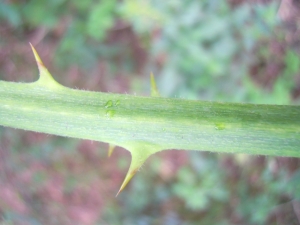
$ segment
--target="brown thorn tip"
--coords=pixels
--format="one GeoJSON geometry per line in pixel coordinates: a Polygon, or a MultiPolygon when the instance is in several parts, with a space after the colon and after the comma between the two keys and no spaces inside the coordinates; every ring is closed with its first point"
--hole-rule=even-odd
{"type": "Polygon", "coordinates": [[[39,69],[40,71],[42,66],[43,67],[44,67],[43,63],[40,58],[36,50],[30,42],[29,43],[31,47],[36,61],[39,69]]]}

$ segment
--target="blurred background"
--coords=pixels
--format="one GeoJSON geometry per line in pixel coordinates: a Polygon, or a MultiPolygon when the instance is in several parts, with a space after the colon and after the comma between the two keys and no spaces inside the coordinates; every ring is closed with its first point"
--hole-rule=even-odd
{"type": "MultiPolygon", "coordinates": [[[[60,0],[1,0],[0,5],[0,80],[30,83],[38,78],[38,71],[28,42],[35,46],[44,62],[56,80],[68,87],[97,91],[143,95],[150,95],[149,75],[152,70],[156,78],[158,87],[162,96],[174,98],[273,104],[300,104],[300,2],[296,0],[205,0],[172,0],[168,1],[154,0],[88,0],[82,1],[60,0]]],[[[74,224],[177,225],[284,224],[300,225],[300,160],[295,158],[272,157],[192,152],[173,150],[161,152],[151,157],[122,193],[114,198],[126,174],[130,160],[130,153],[117,147],[111,158],[107,158],[107,144],[83,140],[71,139],[0,127],[0,224],[74,224]]]]}

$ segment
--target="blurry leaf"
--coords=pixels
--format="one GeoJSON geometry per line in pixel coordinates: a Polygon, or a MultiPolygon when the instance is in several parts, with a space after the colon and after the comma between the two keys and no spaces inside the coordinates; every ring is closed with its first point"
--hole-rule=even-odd
{"type": "Polygon", "coordinates": [[[254,10],[258,16],[255,17],[257,20],[259,27],[261,30],[263,32],[268,34],[269,33],[273,30],[273,28],[278,22],[277,14],[278,8],[278,4],[277,2],[273,2],[267,7],[263,6],[265,5],[259,4],[254,5],[254,10]]]}
{"type": "Polygon", "coordinates": [[[294,74],[294,73],[298,73],[300,70],[300,56],[293,51],[289,50],[288,50],[286,54],[284,59],[286,67],[286,74],[287,72],[290,76],[294,74]]]}
{"type": "Polygon", "coordinates": [[[115,0],[103,0],[98,2],[98,4],[94,5],[92,8],[88,18],[87,25],[87,33],[93,38],[99,41],[104,39],[106,35],[107,30],[112,27],[112,26],[114,22],[114,14],[113,16],[115,6],[116,4],[115,0]]]}
{"type": "Polygon", "coordinates": [[[16,5],[8,4],[6,4],[2,2],[0,2],[0,19],[5,20],[6,20],[15,27],[20,26],[22,21],[19,13],[18,12],[16,5]]]}
{"type": "Polygon", "coordinates": [[[200,27],[202,34],[202,39],[205,40],[210,40],[215,39],[225,31],[228,29],[229,22],[225,19],[227,18],[222,18],[214,16],[210,16],[212,17],[206,18],[206,21],[202,21],[205,23],[200,27]]]}
{"type": "Polygon", "coordinates": [[[90,6],[93,2],[93,0],[85,0],[83,1],[72,1],[72,5],[73,3],[77,9],[81,11],[87,13],[85,12],[89,11],[89,8],[90,6]]]}
{"type": "Polygon", "coordinates": [[[152,4],[148,1],[143,1],[125,0],[123,3],[121,9],[120,7],[120,12],[124,18],[130,21],[132,21],[135,26],[134,28],[138,31],[142,33],[143,32],[150,32],[148,31],[154,29],[156,24],[162,24],[165,20],[165,15],[155,8],[153,4],[152,4]]]}
{"type": "Polygon", "coordinates": [[[300,200],[300,170],[298,169],[293,175],[290,179],[288,183],[288,192],[293,196],[291,197],[298,199],[296,200],[300,200]]]}
{"type": "Polygon", "coordinates": [[[60,17],[58,16],[61,12],[62,6],[65,2],[65,0],[50,0],[52,1],[44,0],[32,0],[22,6],[22,10],[26,19],[30,24],[34,26],[43,25],[48,27],[52,27],[56,24],[60,17]]]}

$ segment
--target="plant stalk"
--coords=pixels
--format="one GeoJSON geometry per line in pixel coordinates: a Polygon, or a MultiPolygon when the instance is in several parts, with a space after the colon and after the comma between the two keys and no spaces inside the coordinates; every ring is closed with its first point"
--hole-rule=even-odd
{"type": "Polygon", "coordinates": [[[266,105],[209,102],[189,100],[149,97],[140,97],[128,95],[112,94],[76,90],[64,87],[56,89],[47,88],[40,85],[36,82],[32,83],[16,83],[0,81],[0,125],[10,127],[63,136],[101,141],[124,147],[133,143],[142,143],[149,145],[157,146],[159,150],[170,149],[203,150],[203,151],[241,153],[265,155],[300,157],[300,106],[266,105]]]}
{"type": "Polygon", "coordinates": [[[153,75],[151,76],[152,92],[153,97],[145,97],[78,90],[67,88],[56,82],[43,64],[34,48],[32,48],[38,65],[40,76],[36,82],[30,83],[19,83],[0,81],[0,125],[10,127],[63,136],[106,142],[110,144],[109,156],[112,153],[114,146],[120,146],[130,151],[132,158],[130,168],[118,193],[122,191],[147,158],[158,151],[170,149],[197,150],[216,152],[241,153],[261,155],[300,157],[300,106],[243,104],[239,103],[225,103],[165,98],[160,98],[155,83],[153,75]]]}

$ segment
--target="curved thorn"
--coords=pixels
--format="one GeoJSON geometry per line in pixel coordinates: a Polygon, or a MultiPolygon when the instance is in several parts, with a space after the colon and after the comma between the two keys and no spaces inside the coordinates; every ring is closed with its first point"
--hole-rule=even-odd
{"type": "Polygon", "coordinates": [[[39,72],[39,78],[37,82],[44,86],[51,87],[51,88],[56,87],[65,87],[55,81],[51,74],[50,74],[48,70],[44,65],[36,50],[31,43],[29,43],[31,47],[36,61],[38,66],[39,72]]]}
{"type": "Polygon", "coordinates": [[[134,169],[130,168],[119,190],[117,194],[116,193],[116,197],[118,196],[120,192],[124,190],[124,189],[132,178],[136,173],[138,171],[139,167],[134,169]]]}
{"type": "Polygon", "coordinates": [[[156,85],[155,79],[153,74],[151,71],[150,75],[151,85],[151,96],[154,97],[160,97],[160,95],[156,85]]]}
{"type": "Polygon", "coordinates": [[[123,191],[126,186],[132,178],[137,172],[146,160],[153,152],[149,151],[141,151],[141,149],[137,150],[139,151],[131,151],[131,157],[132,157],[130,166],[125,178],[116,196],[117,197],[121,191],[123,191]]]}
{"type": "Polygon", "coordinates": [[[109,144],[108,155],[109,158],[112,154],[116,146],[112,144],[109,144]]]}
{"type": "Polygon", "coordinates": [[[34,55],[36,61],[38,66],[39,71],[41,74],[41,72],[45,67],[36,50],[30,42],[29,43],[30,45],[34,55]]]}

